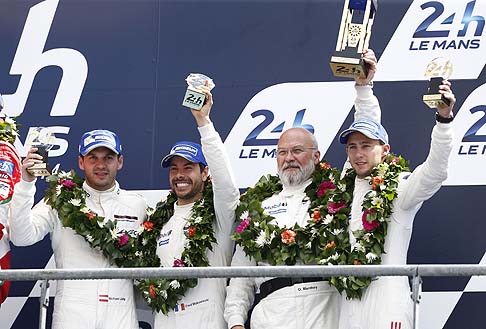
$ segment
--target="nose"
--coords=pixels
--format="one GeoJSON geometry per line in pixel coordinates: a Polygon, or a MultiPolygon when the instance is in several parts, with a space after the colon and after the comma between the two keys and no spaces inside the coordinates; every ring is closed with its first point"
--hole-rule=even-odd
{"type": "Polygon", "coordinates": [[[295,157],[293,153],[289,150],[285,156],[285,161],[287,162],[291,162],[295,160],[295,157]]]}

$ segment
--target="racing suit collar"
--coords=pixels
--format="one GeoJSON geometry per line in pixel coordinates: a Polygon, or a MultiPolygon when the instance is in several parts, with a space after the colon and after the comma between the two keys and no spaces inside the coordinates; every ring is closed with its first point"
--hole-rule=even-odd
{"type": "Polygon", "coordinates": [[[96,202],[96,201],[101,202],[108,199],[112,198],[118,195],[120,190],[119,183],[115,180],[115,185],[109,189],[104,191],[99,191],[89,186],[85,181],[83,184],[83,188],[87,193],[87,197],[96,202]]]}

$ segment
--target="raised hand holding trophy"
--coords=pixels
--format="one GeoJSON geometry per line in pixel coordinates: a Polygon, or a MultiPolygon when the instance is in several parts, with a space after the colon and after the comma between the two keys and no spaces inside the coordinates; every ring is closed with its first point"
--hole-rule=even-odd
{"type": "Polygon", "coordinates": [[[439,87],[442,83],[443,80],[447,80],[453,73],[453,66],[450,60],[442,57],[437,57],[430,62],[427,66],[425,74],[426,77],[430,78],[430,81],[427,94],[423,95],[423,102],[431,108],[434,109],[441,105],[450,106],[450,101],[446,98],[439,92],[439,87]]]}
{"type": "Polygon", "coordinates": [[[334,76],[352,78],[357,77],[366,78],[367,72],[363,61],[361,57],[363,50],[368,48],[371,33],[371,29],[377,7],[377,0],[345,0],[339,33],[335,52],[331,59],[330,63],[334,76]]]}
{"type": "Polygon", "coordinates": [[[186,79],[188,86],[184,98],[182,105],[190,108],[196,110],[200,110],[204,104],[206,97],[204,93],[198,91],[197,87],[206,85],[206,81],[210,90],[215,87],[213,80],[205,75],[197,73],[191,73],[186,79]]]}
{"type": "Polygon", "coordinates": [[[48,127],[35,127],[30,129],[26,141],[26,145],[29,149],[34,147],[37,148],[36,154],[37,153],[42,156],[43,160],[42,163],[36,163],[31,167],[28,168],[27,171],[34,176],[47,176],[51,174],[51,170],[48,164],[48,151],[54,146],[55,137],[48,127]]]}

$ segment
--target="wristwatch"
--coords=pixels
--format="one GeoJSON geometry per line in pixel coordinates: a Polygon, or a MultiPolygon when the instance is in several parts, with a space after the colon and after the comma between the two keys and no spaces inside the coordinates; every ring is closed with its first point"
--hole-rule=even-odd
{"type": "Polygon", "coordinates": [[[362,83],[355,82],[355,86],[368,86],[373,87],[374,83],[373,85],[373,81],[369,81],[368,83],[360,84],[362,83]]]}
{"type": "Polygon", "coordinates": [[[449,123],[453,121],[454,117],[451,113],[451,116],[447,118],[443,117],[437,112],[436,113],[436,121],[440,123],[449,123]]]}

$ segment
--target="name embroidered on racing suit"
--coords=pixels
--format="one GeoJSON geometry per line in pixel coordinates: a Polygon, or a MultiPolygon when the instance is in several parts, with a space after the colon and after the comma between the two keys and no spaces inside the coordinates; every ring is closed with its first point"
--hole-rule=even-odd
{"type": "Polygon", "coordinates": [[[286,213],[287,211],[287,203],[285,202],[279,202],[269,206],[264,206],[263,208],[267,213],[268,215],[272,215],[282,213],[286,213]]]}
{"type": "Polygon", "coordinates": [[[172,229],[167,232],[163,232],[159,235],[158,242],[158,246],[160,246],[168,244],[170,240],[170,236],[172,232],[172,229]]]}
{"type": "Polygon", "coordinates": [[[193,302],[189,304],[181,303],[182,304],[177,304],[174,308],[174,312],[177,312],[184,311],[188,308],[193,307],[200,304],[205,303],[209,301],[209,299],[204,299],[202,300],[193,302]]]}

